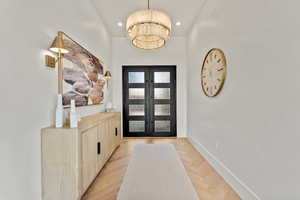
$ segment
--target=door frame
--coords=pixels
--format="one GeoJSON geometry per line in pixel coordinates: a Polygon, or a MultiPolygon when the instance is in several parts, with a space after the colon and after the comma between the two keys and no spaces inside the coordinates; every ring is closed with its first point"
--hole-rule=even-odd
{"type": "MultiPolygon", "coordinates": [[[[123,127],[123,136],[124,138],[137,137],[141,138],[144,137],[158,137],[162,138],[167,137],[177,137],[177,66],[175,65],[123,65],[122,68],[122,113],[123,121],[122,119],[123,127]],[[126,97],[128,96],[127,92],[128,88],[126,84],[124,84],[126,80],[126,82],[128,82],[127,78],[125,81],[124,78],[126,77],[125,74],[129,70],[134,72],[135,71],[141,71],[141,69],[144,69],[144,72],[152,68],[155,68],[155,71],[159,72],[160,71],[173,70],[173,76],[174,78],[173,83],[169,83],[174,87],[170,87],[171,91],[171,97],[173,109],[171,108],[170,120],[171,122],[171,135],[163,136],[154,135],[150,136],[142,136],[141,137],[139,133],[131,133],[131,135],[126,135],[125,131],[129,129],[127,122],[126,124],[126,122],[128,119],[126,115],[128,112],[127,108],[124,105],[127,100],[126,97]]],[[[153,92],[153,88],[148,88],[149,91],[145,91],[145,98],[147,99],[149,95],[153,92]]],[[[145,131],[148,130],[151,125],[146,122],[149,120],[145,120],[145,131]]],[[[145,102],[146,109],[150,109],[149,103],[150,102],[145,102]]],[[[155,120],[152,117],[152,115],[150,115],[151,121],[155,120]]],[[[153,106],[155,101],[156,100],[152,100],[153,106]]],[[[152,110],[147,111],[153,113],[154,111],[152,110]]],[[[165,134],[165,132],[161,132],[163,133],[157,133],[160,134],[165,134]]],[[[146,77],[149,78],[154,78],[152,77],[146,77]]],[[[164,83],[160,84],[163,86],[164,83]]],[[[146,90],[146,86],[145,89],[146,90]]]]}

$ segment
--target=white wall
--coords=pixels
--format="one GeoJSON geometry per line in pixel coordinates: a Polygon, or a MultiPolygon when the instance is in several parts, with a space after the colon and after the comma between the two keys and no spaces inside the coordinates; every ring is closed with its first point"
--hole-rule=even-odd
{"type": "MultiPolygon", "coordinates": [[[[44,66],[44,55],[48,53],[47,49],[54,38],[57,31],[62,30],[68,34],[98,57],[104,61],[105,66],[109,67],[111,63],[111,38],[102,23],[89,1],[81,0],[55,0],[49,1],[25,0],[2,0],[0,7],[0,22],[1,26],[0,35],[1,44],[0,53],[1,61],[0,72],[1,76],[0,83],[1,96],[0,111],[1,130],[0,135],[0,178],[0,200],[41,200],[41,192],[40,128],[50,125],[53,119],[53,111],[55,104],[55,97],[57,90],[57,72],[44,66]]],[[[81,115],[86,115],[104,110],[104,105],[80,108],[81,115]]]]}
{"type": "Polygon", "coordinates": [[[122,110],[122,66],[125,65],[177,65],[177,133],[178,137],[182,137],[186,136],[186,119],[187,115],[186,110],[187,96],[186,77],[187,73],[186,52],[186,42],[185,38],[181,37],[174,37],[169,40],[164,48],[158,50],[152,51],[141,50],[133,47],[130,42],[127,38],[118,38],[116,37],[112,39],[113,49],[113,70],[112,81],[114,82],[113,95],[114,106],[120,111],[122,110]]]}
{"type": "Polygon", "coordinates": [[[300,2],[296,0],[257,0],[247,1],[229,0],[225,1],[219,0],[208,0],[200,12],[200,16],[190,33],[188,41],[188,61],[189,65],[188,78],[188,117],[189,137],[200,144],[214,157],[222,163],[238,178],[257,194],[260,198],[265,200],[300,199],[299,180],[300,159],[299,155],[300,127],[299,121],[300,117],[300,61],[299,57],[300,35],[300,16],[299,12],[300,2]],[[223,49],[227,57],[228,67],[228,74],[224,89],[218,97],[212,98],[205,97],[200,85],[200,69],[203,60],[208,50],[215,47],[223,49]]]}

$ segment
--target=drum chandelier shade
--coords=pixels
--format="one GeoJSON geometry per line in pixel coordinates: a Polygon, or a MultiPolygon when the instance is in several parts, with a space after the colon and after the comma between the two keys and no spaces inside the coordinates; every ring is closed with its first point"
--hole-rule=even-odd
{"type": "Polygon", "coordinates": [[[149,0],[148,3],[148,10],[141,10],[133,13],[128,17],[126,27],[127,32],[130,39],[135,47],[148,50],[157,49],[162,47],[165,45],[166,41],[170,36],[172,23],[170,17],[166,14],[160,11],[154,10],[149,9],[149,0]]]}

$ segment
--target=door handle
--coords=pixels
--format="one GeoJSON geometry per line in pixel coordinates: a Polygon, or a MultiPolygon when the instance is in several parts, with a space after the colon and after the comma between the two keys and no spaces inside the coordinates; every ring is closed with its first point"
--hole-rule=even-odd
{"type": "Polygon", "coordinates": [[[118,130],[119,129],[115,128],[115,136],[118,136],[118,130]]]}
{"type": "Polygon", "coordinates": [[[100,155],[101,153],[101,143],[99,141],[97,144],[97,154],[100,155]]]}

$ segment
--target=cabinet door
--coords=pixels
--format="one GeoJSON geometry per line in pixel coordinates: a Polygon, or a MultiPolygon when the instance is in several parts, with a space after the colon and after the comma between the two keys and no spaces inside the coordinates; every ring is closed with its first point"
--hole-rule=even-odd
{"type": "Polygon", "coordinates": [[[115,119],[116,135],[115,142],[116,140],[116,147],[120,145],[121,139],[121,133],[122,135],[121,128],[121,122],[119,114],[115,119]]]}
{"type": "Polygon", "coordinates": [[[104,139],[103,146],[104,161],[105,163],[108,159],[110,155],[111,142],[110,137],[110,126],[109,119],[107,119],[103,121],[103,138],[104,136],[103,141],[104,139]]]}
{"type": "Polygon", "coordinates": [[[106,138],[105,134],[106,130],[105,122],[101,122],[98,126],[97,144],[97,171],[99,172],[102,168],[104,166],[106,159],[105,161],[106,150],[105,146],[106,144],[106,138]]]}
{"type": "Polygon", "coordinates": [[[119,146],[121,137],[120,121],[118,117],[119,116],[113,118],[113,128],[114,134],[113,138],[114,144],[114,149],[119,146]]]}
{"type": "Polygon", "coordinates": [[[86,131],[82,133],[82,183],[83,191],[85,191],[94,179],[97,174],[97,126],[92,128],[91,128],[86,131]]]}
{"type": "Polygon", "coordinates": [[[109,130],[110,144],[111,142],[110,147],[110,151],[111,155],[112,153],[115,148],[115,123],[114,118],[110,118],[109,123],[110,128],[109,126],[109,130]]]}
{"type": "Polygon", "coordinates": [[[111,118],[107,121],[109,121],[108,124],[108,133],[109,149],[109,157],[110,157],[113,151],[115,143],[114,145],[114,122],[112,118],[111,118]]]}

